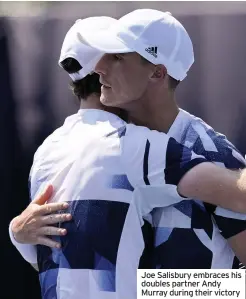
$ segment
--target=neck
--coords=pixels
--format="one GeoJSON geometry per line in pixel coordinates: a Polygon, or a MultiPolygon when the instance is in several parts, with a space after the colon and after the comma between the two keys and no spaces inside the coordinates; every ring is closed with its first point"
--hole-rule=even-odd
{"type": "Polygon", "coordinates": [[[83,98],[80,102],[80,109],[95,109],[104,110],[104,106],[101,104],[100,100],[100,96],[99,96],[96,94],[91,94],[84,100],[83,98]]]}
{"type": "Polygon", "coordinates": [[[129,113],[128,116],[130,121],[137,125],[145,126],[152,130],[156,130],[162,132],[167,133],[173,123],[179,112],[179,109],[176,103],[175,98],[173,93],[171,93],[166,96],[156,97],[147,97],[140,100],[136,101],[130,105],[132,107],[126,107],[126,109],[129,113]]]}
{"type": "Polygon", "coordinates": [[[112,107],[108,107],[101,104],[100,100],[100,96],[96,94],[90,94],[84,101],[83,98],[80,102],[80,109],[96,109],[106,111],[114,114],[126,121],[127,119],[127,115],[125,111],[121,109],[112,107]]]}

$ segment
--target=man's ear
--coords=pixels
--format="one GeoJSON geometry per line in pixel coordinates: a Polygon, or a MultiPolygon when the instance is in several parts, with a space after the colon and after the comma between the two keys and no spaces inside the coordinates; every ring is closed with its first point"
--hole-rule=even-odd
{"type": "Polygon", "coordinates": [[[158,79],[156,80],[164,79],[167,74],[167,70],[166,70],[165,66],[161,65],[156,65],[154,69],[154,71],[151,76],[151,79],[158,79]]]}

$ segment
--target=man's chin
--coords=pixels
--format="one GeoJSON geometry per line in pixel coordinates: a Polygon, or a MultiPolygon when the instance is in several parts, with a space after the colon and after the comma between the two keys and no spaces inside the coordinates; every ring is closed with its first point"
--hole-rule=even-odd
{"type": "Polygon", "coordinates": [[[118,107],[114,105],[117,104],[113,101],[114,100],[108,97],[103,96],[105,95],[101,95],[100,100],[101,104],[105,105],[103,106],[112,107],[118,107]]]}
{"type": "Polygon", "coordinates": [[[111,107],[123,109],[125,108],[125,104],[118,99],[118,100],[117,102],[117,98],[113,96],[107,96],[102,93],[100,99],[101,104],[108,107],[111,107]]]}

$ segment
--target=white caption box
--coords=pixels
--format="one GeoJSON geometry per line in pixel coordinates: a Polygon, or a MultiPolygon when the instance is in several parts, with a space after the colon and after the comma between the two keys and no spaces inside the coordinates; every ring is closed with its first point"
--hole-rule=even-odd
{"type": "Polygon", "coordinates": [[[230,298],[245,299],[246,271],[242,269],[230,270],[221,270],[215,269],[207,270],[170,270],[150,269],[146,270],[140,269],[137,274],[137,299],[154,299],[167,298],[169,299],[176,298],[221,299],[230,298]]]}

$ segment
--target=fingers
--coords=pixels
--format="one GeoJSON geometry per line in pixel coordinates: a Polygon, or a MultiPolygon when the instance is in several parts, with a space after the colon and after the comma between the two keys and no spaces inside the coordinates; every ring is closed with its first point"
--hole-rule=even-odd
{"type": "Polygon", "coordinates": [[[58,211],[61,210],[67,209],[69,205],[67,205],[69,204],[64,202],[60,202],[58,203],[51,203],[41,206],[40,207],[37,212],[36,214],[43,215],[50,214],[58,211]]]}
{"type": "Polygon", "coordinates": [[[39,204],[40,205],[44,205],[47,200],[49,200],[52,195],[53,191],[53,187],[52,185],[48,185],[47,187],[42,194],[35,199],[34,198],[33,203],[39,204]]]}
{"type": "Polygon", "coordinates": [[[38,244],[43,245],[53,248],[61,248],[61,244],[47,237],[40,236],[39,238],[38,236],[37,243],[38,244]]]}
{"type": "Polygon", "coordinates": [[[50,214],[52,215],[43,216],[41,220],[44,224],[49,224],[47,225],[59,223],[67,221],[70,221],[72,219],[72,215],[70,214],[50,214]]]}
{"type": "Polygon", "coordinates": [[[39,229],[39,233],[40,235],[55,236],[62,236],[66,235],[67,231],[66,229],[54,227],[48,226],[44,226],[46,227],[42,227],[39,229]]]}

